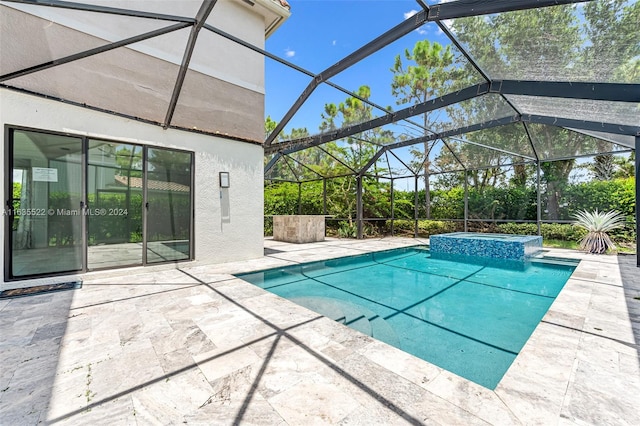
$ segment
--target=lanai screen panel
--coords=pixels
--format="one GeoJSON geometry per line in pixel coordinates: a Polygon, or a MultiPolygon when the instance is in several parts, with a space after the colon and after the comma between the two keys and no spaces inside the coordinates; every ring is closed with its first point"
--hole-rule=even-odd
{"type": "Polygon", "coordinates": [[[144,119],[159,123],[163,122],[189,32],[186,28],[79,59],[12,78],[5,74],[29,67],[33,67],[83,52],[90,49],[102,47],[153,31],[181,25],[173,21],[153,19],[14,3],[0,4],[2,27],[2,57],[0,69],[5,78],[3,83],[8,86],[144,119]]]}
{"type": "Polygon", "coordinates": [[[340,2],[340,13],[326,13],[332,10],[332,3],[319,1],[292,2],[291,16],[290,20],[304,17],[307,24],[304,29],[306,33],[322,35],[317,37],[312,37],[303,45],[296,43],[296,35],[287,33],[287,22],[276,32],[276,36],[266,40],[266,46],[268,51],[314,73],[318,74],[332,66],[351,53],[404,20],[404,14],[408,8],[420,9],[415,3],[403,1],[383,1],[375,3],[376,19],[362,19],[362,9],[373,6],[367,2],[346,0],[340,2]],[[286,46],[275,48],[273,39],[284,35],[292,41],[286,46]],[[316,55],[317,51],[322,51],[322,55],[316,55]]]}
{"type": "Polygon", "coordinates": [[[437,131],[447,130],[479,124],[503,118],[516,116],[516,112],[505,100],[502,96],[490,93],[461,102],[445,108],[447,118],[441,119],[441,124],[437,125],[437,131]]]}
{"type": "MultiPolygon", "coordinates": [[[[277,140],[287,140],[296,139],[310,135],[329,134],[345,127],[356,125],[388,114],[385,110],[376,108],[325,83],[323,83],[314,89],[277,137],[277,140]]],[[[275,120],[280,122],[280,117],[275,120]]]]}
{"type": "Polygon", "coordinates": [[[628,148],[602,139],[593,137],[581,132],[577,132],[567,129],[549,125],[532,123],[527,125],[535,149],[541,161],[550,160],[560,160],[601,153],[610,153],[627,150],[628,148]]]}
{"type": "Polygon", "coordinates": [[[323,177],[312,169],[314,168],[308,166],[306,162],[301,161],[291,156],[285,156],[283,159],[287,164],[288,169],[295,175],[295,181],[302,182],[312,180],[317,180],[323,177]]]}
{"type": "MultiPolygon", "coordinates": [[[[451,41],[444,37],[436,23],[429,22],[417,30],[411,31],[402,37],[365,57],[329,79],[329,81],[354,92],[363,87],[367,88],[368,100],[384,109],[396,111],[433,99],[459,89],[486,81],[476,70],[472,68],[464,56],[451,41]],[[428,71],[422,65],[433,64],[435,70],[428,71]]],[[[430,121],[421,116],[411,120],[422,126],[428,126],[430,121]]]]}
{"type": "MultiPolygon", "coordinates": [[[[0,44],[2,59],[0,63],[0,74],[4,74],[56,60],[94,48],[171,26],[178,21],[136,17],[43,6],[21,3],[5,2],[0,5],[0,26],[2,33],[0,44]]],[[[160,47],[165,55],[175,54],[178,64],[182,56],[184,44],[177,44],[178,48],[175,52],[169,52],[166,39],[158,43],[148,40],[144,43],[139,43],[132,48],[150,55],[160,47]]],[[[146,2],[127,2],[129,7],[142,4],[146,2]]],[[[111,7],[120,2],[104,2],[111,7]]]]}
{"type": "MultiPolygon", "coordinates": [[[[265,110],[265,120],[269,119],[269,121],[273,127],[277,124],[305,89],[312,82],[312,77],[304,72],[282,63],[277,60],[265,57],[265,103],[269,108],[265,110]]],[[[291,127],[288,127],[285,131],[280,133],[279,137],[273,142],[276,143],[285,139],[296,138],[303,135],[292,135],[290,131],[291,127]]],[[[273,128],[266,128],[264,139],[270,134],[273,128]]],[[[290,63],[289,58],[280,58],[290,63]]]]}
{"type": "Polygon", "coordinates": [[[387,179],[391,179],[391,170],[389,162],[387,157],[384,152],[381,156],[380,155],[366,171],[366,176],[374,177],[378,180],[381,178],[387,179]]]}
{"type": "MultiPolygon", "coordinates": [[[[147,55],[134,50],[137,46],[133,45],[112,50],[6,81],[7,85],[101,109],[120,113],[160,123],[164,122],[168,105],[179,70],[179,66],[151,55],[147,55]]],[[[176,37],[186,43],[189,33],[189,29],[182,29],[175,33],[157,37],[159,42],[175,43],[176,37]]]]}
{"type": "Polygon", "coordinates": [[[254,52],[210,31],[201,30],[192,54],[191,63],[184,80],[171,123],[179,127],[259,141],[264,140],[264,96],[261,88],[264,84],[263,57],[260,53],[254,52]],[[219,61],[223,57],[232,57],[232,52],[237,49],[242,50],[244,61],[219,61]]]}
{"type": "Polygon", "coordinates": [[[632,126],[637,126],[640,122],[640,103],[591,100],[555,98],[536,96],[510,95],[505,96],[524,114],[529,114],[570,119],[576,120],[591,121],[632,126]]]}
{"type": "Polygon", "coordinates": [[[177,6],[174,1],[158,0],[90,0],[84,1],[82,3],[108,7],[135,10],[154,13],[172,15],[177,15],[187,17],[194,17],[197,13],[201,6],[203,0],[180,0],[177,6]]]}
{"type": "Polygon", "coordinates": [[[109,41],[101,38],[83,33],[62,25],[56,24],[32,14],[38,11],[42,8],[26,5],[0,4],[0,30],[3,34],[0,38],[0,51],[2,55],[0,62],[0,74],[4,75],[45,63],[87,50],[106,45],[109,41]],[[21,55],[24,50],[29,51],[29,55],[21,55]],[[15,40],[24,40],[16,44],[15,40]],[[25,37],[26,33],[30,37],[25,37]]]}
{"type": "MultiPolygon", "coordinates": [[[[411,125],[411,132],[394,133],[395,137],[391,139],[383,139],[385,144],[395,148],[401,145],[413,145],[412,139],[427,137],[437,139],[437,136],[443,133],[459,134],[495,125],[497,120],[515,120],[517,115],[514,109],[499,95],[491,93],[474,97],[448,106],[435,109],[428,112],[415,115],[411,118],[411,123],[427,123],[426,127],[421,128],[415,125],[411,125]],[[410,137],[416,134],[415,138],[410,137]]],[[[402,122],[395,125],[388,125],[387,128],[401,128],[402,122]]],[[[420,143],[417,139],[414,143],[420,143]]]]}
{"type": "Polygon", "coordinates": [[[295,172],[291,165],[292,161],[283,156],[278,159],[265,173],[265,180],[278,181],[298,182],[298,177],[295,172]]]}
{"type": "Polygon", "coordinates": [[[371,161],[379,150],[380,146],[371,142],[367,134],[359,133],[347,138],[331,142],[321,146],[324,151],[333,155],[338,160],[356,172],[360,171],[366,165],[371,161]]]}
{"type": "Polygon", "coordinates": [[[447,164],[456,161],[461,161],[467,169],[504,166],[505,165],[532,162],[536,161],[536,153],[522,123],[514,123],[506,125],[475,131],[445,139],[455,156],[450,152],[445,152],[434,160],[437,163],[447,164]]]}
{"type": "Polygon", "coordinates": [[[640,6],[636,0],[619,2],[595,1],[500,13],[491,15],[460,18],[444,22],[465,48],[492,79],[515,79],[549,81],[572,81],[625,83],[640,82],[640,74],[631,72],[633,61],[640,52],[640,33],[637,29],[640,18],[640,6]]]}
{"type": "Polygon", "coordinates": [[[332,152],[329,146],[315,147],[292,153],[286,156],[304,165],[313,173],[306,172],[310,179],[316,179],[326,177],[339,176],[353,174],[354,170],[346,165],[346,163],[340,161],[340,157],[336,152],[332,152]]]}
{"type": "Polygon", "coordinates": [[[456,148],[450,142],[440,139],[417,143],[406,147],[398,148],[389,151],[408,166],[410,171],[417,175],[421,175],[464,170],[465,166],[454,153],[456,148]]]}
{"type": "Polygon", "coordinates": [[[48,2],[20,2],[2,1],[0,5],[0,22],[2,26],[0,70],[0,84],[6,87],[31,92],[84,106],[143,120],[168,127],[174,127],[258,142],[264,141],[264,59],[263,52],[265,36],[271,21],[289,15],[279,1],[272,4],[250,4],[237,0],[212,1],[196,0],[173,1],[155,0],[103,0],[59,1],[48,2]],[[202,12],[207,18],[203,28],[197,20],[202,12]]]}
{"type": "Polygon", "coordinates": [[[414,156],[413,152],[415,147],[409,146],[407,147],[403,147],[391,150],[387,150],[385,154],[387,156],[390,169],[390,176],[396,178],[400,177],[413,176],[417,173],[417,170],[421,167],[419,162],[413,161],[414,156]]]}
{"type": "Polygon", "coordinates": [[[588,135],[590,136],[617,144],[624,148],[635,149],[635,136],[613,134],[604,132],[593,131],[589,130],[575,129],[570,128],[569,130],[571,130],[588,135]]]}

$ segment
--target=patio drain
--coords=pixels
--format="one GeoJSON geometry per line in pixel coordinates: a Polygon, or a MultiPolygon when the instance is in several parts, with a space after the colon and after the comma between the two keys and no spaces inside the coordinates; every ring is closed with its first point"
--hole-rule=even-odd
{"type": "Polygon", "coordinates": [[[35,286],[15,289],[11,289],[0,292],[0,299],[12,298],[29,296],[42,294],[66,290],[80,289],[82,286],[82,281],[73,281],[75,282],[70,282],[35,286]]]}

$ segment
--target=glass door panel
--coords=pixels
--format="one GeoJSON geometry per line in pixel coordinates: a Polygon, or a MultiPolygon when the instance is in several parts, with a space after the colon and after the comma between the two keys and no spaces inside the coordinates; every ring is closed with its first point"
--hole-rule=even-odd
{"type": "Polygon", "coordinates": [[[146,259],[147,263],[183,260],[191,259],[191,242],[192,208],[191,202],[192,162],[192,154],[168,149],[149,148],[147,152],[147,179],[146,183],[147,199],[147,209],[146,228],[147,232],[146,247],[146,259]]]}
{"type": "Polygon", "coordinates": [[[87,171],[87,265],[88,269],[108,268],[142,264],[143,244],[142,230],[143,176],[142,146],[94,140],[89,140],[87,155],[88,166],[87,171]]]}
{"type": "Polygon", "coordinates": [[[28,131],[11,130],[10,143],[10,172],[9,181],[13,190],[7,207],[11,209],[9,247],[11,266],[10,277],[20,277],[82,270],[83,264],[82,165],[82,139],[28,131]]]}

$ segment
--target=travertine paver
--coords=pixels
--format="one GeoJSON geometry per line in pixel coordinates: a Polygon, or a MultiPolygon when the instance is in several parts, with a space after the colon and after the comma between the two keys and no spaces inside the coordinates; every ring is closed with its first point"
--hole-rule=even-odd
{"type": "Polygon", "coordinates": [[[265,258],[219,265],[180,264],[178,270],[165,266],[85,274],[83,289],[0,301],[0,425],[46,424],[208,424],[309,425],[318,424],[640,424],[637,396],[640,392],[639,346],[640,334],[640,273],[633,256],[596,256],[561,250],[549,250],[549,255],[583,260],[496,389],[487,389],[235,278],[229,274],[416,244],[425,240],[389,238],[363,241],[329,239],[321,243],[296,245],[266,240],[265,258]]]}

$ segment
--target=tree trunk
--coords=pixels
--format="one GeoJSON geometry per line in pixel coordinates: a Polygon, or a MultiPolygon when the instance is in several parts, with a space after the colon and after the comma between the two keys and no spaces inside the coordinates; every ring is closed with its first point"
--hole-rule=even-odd
{"type": "Polygon", "coordinates": [[[550,220],[560,220],[560,200],[561,200],[564,188],[568,182],[569,175],[573,168],[575,160],[562,160],[542,164],[546,183],[547,206],[548,218],[550,220]]]}
{"type": "Polygon", "coordinates": [[[519,186],[524,186],[526,185],[527,177],[527,172],[526,165],[522,164],[518,164],[520,165],[514,165],[514,175],[512,179],[514,185],[519,186]]]}
{"type": "Polygon", "coordinates": [[[431,213],[430,204],[431,206],[430,195],[430,188],[429,175],[430,169],[429,154],[430,150],[429,146],[429,142],[424,142],[425,152],[425,157],[423,165],[424,174],[425,192],[425,214],[427,219],[430,219],[431,213]]]}
{"type": "Polygon", "coordinates": [[[548,220],[559,220],[559,200],[561,193],[559,186],[559,182],[555,181],[547,182],[547,204],[548,220]]]}

